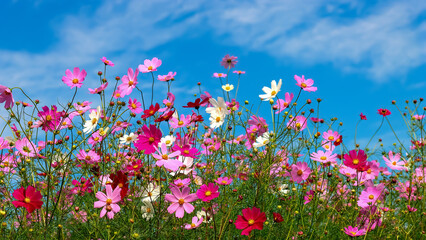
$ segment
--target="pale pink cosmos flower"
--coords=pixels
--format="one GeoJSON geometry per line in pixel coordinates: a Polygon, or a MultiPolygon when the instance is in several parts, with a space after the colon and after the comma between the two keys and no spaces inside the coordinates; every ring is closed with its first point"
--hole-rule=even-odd
{"type": "Polygon", "coordinates": [[[146,73],[156,71],[159,66],[161,66],[162,62],[162,61],[155,57],[151,60],[147,59],[144,60],[144,64],[142,65],[141,63],[138,67],[139,71],[143,73],[146,73]]]}
{"type": "Polygon", "coordinates": [[[231,56],[228,54],[224,56],[221,62],[221,65],[224,66],[225,69],[232,68],[236,67],[234,66],[239,62],[236,59],[239,57],[231,56]]]}
{"type": "Polygon", "coordinates": [[[72,73],[68,68],[65,73],[67,75],[62,77],[62,81],[68,86],[72,88],[76,87],[81,89],[82,83],[87,75],[86,71],[84,69],[80,71],[81,70],[77,67],[75,67],[72,73]]]}
{"type": "Polygon", "coordinates": [[[175,96],[170,92],[168,93],[167,94],[168,98],[163,100],[163,104],[165,105],[165,108],[162,108],[157,111],[162,112],[164,112],[173,108],[174,106],[175,96]]]}
{"type": "Polygon", "coordinates": [[[334,154],[330,151],[325,151],[318,150],[320,151],[314,152],[311,155],[311,159],[314,161],[325,163],[329,163],[328,162],[335,164],[336,162],[337,154],[334,154]]]}
{"type": "Polygon", "coordinates": [[[170,127],[175,129],[184,127],[188,126],[191,122],[191,115],[184,116],[186,115],[182,114],[181,114],[180,118],[179,118],[172,117],[170,122],[169,120],[170,126],[170,127]]]}
{"type": "Polygon", "coordinates": [[[286,92],[285,95],[285,99],[279,99],[277,100],[277,104],[273,106],[274,109],[278,109],[277,110],[275,113],[275,114],[279,114],[280,113],[285,109],[288,107],[294,96],[294,95],[295,94],[286,92]]]}
{"type": "Polygon", "coordinates": [[[317,89],[317,87],[312,87],[312,86],[314,83],[315,82],[311,79],[307,79],[306,81],[303,74],[302,77],[295,75],[294,78],[297,82],[296,85],[300,87],[305,91],[311,92],[315,92],[317,89]]]}
{"type": "Polygon", "coordinates": [[[219,177],[218,179],[214,180],[217,184],[222,185],[230,185],[233,181],[233,179],[232,178],[224,177],[219,177]]]}
{"type": "Polygon", "coordinates": [[[38,154],[39,150],[37,146],[29,140],[27,138],[23,138],[16,141],[15,144],[16,149],[23,155],[29,157],[34,157],[38,154]]]}
{"type": "Polygon", "coordinates": [[[307,118],[301,115],[299,116],[298,116],[291,118],[287,124],[287,127],[289,127],[296,131],[300,131],[304,130],[307,126],[307,118]]]}
{"type": "Polygon", "coordinates": [[[102,57],[101,60],[105,65],[108,65],[112,67],[115,65],[112,61],[108,60],[106,57],[102,57]]]}
{"type": "Polygon", "coordinates": [[[7,109],[13,107],[14,103],[14,101],[11,90],[5,86],[0,85],[0,103],[6,102],[5,103],[5,108],[7,109]]]}
{"type": "Polygon", "coordinates": [[[213,77],[218,78],[223,78],[227,77],[227,74],[221,73],[215,73],[214,72],[213,77]]]}
{"type": "Polygon", "coordinates": [[[389,157],[389,159],[384,156],[383,155],[383,159],[388,167],[393,170],[407,170],[409,169],[405,166],[405,162],[404,161],[400,161],[401,157],[400,153],[398,153],[394,155],[392,151],[389,151],[388,155],[389,157]]]}
{"type": "Polygon", "coordinates": [[[420,121],[421,120],[426,116],[424,115],[420,115],[416,114],[416,115],[411,116],[415,119],[420,121]]]}
{"type": "Polygon", "coordinates": [[[121,96],[123,96],[130,95],[132,91],[136,86],[138,82],[137,79],[138,73],[139,75],[139,71],[137,68],[134,72],[132,68],[129,68],[128,71],[127,75],[125,75],[121,78],[122,84],[121,83],[118,87],[118,91],[119,91],[121,96]]]}
{"type": "Polygon", "coordinates": [[[190,178],[187,178],[183,179],[178,179],[174,180],[173,184],[172,185],[177,187],[180,188],[184,187],[188,187],[191,181],[191,179],[190,178]]]}
{"type": "Polygon", "coordinates": [[[172,171],[177,171],[183,164],[182,162],[174,158],[180,155],[181,153],[180,151],[176,151],[171,153],[168,153],[168,151],[167,147],[165,143],[162,143],[160,149],[154,146],[155,150],[160,154],[152,153],[153,157],[157,159],[156,165],[160,167],[163,166],[167,169],[171,170],[172,171]]]}
{"type": "Polygon", "coordinates": [[[91,95],[92,94],[98,94],[105,90],[108,85],[108,82],[107,82],[103,84],[102,83],[100,87],[94,89],[88,88],[88,89],[91,95]]]}
{"type": "Polygon", "coordinates": [[[86,153],[86,151],[82,149],[81,149],[79,153],[79,154],[76,155],[77,157],[80,161],[90,165],[90,164],[94,164],[99,162],[100,161],[100,157],[94,150],[90,150],[90,151],[86,153]]]}
{"type": "Polygon", "coordinates": [[[170,81],[174,81],[175,79],[174,77],[176,76],[176,72],[170,72],[166,75],[158,75],[158,80],[167,82],[170,81]]]}
{"type": "Polygon", "coordinates": [[[188,213],[192,213],[194,209],[194,206],[189,203],[197,200],[197,196],[195,193],[191,194],[190,193],[190,188],[188,187],[183,187],[182,189],[182,193],[177,187],[171,186],[173,187],[170,187],[172,194],[166,194],[165,199],[167,201],[172,203],[167,209],[170,214],[176,213],[174,214],[178,218],[183,218],[185,212],[188,213]]]}
{"type": "Polygon", "coordinates": [[[115,213],[117,213],[120,211],[120,207],[117,203],[121,201],[121,194],[120,196],[121,189],[120,187],[116,187],[113,192],[111,185],[106,185],[106,194],[100,191],[96,193],[96,198],[100,200],[94,203],[94,208],[102,208],[100,215],[100,219],[101,218],[106,214],[109,219],[113,218],[115,213]]]}
{"type": "Polygon", "coordinates": [[[247,73],[244,71],[236,70],[232,72],[238,74],[239,74],[239,75],[247,73]]]}
{"type": "Polygon", "coordinates": [[[323,132],[323,138],[327,141],[334,141],[338,139],[339,137],[340,139],[340,134],[336,131],[334,131],[330,129],[330,130],[326,131],[328,132],[323,132]]]}
{"type": "Polygon", "coordinates": [[[200,218],[199,220],[197,216],[194,216],[192,219],[192,223],[190,224],[185,224],[185,229],[189,230],[191,229],[198,228],[196,227],[200,226],[204,219],[205,218],[201,217],[200,218]]]}
{"type": "Polygon", "coordinates": [[[292,165],[292,169],[291,174],[292,180],[300,184],[303,181],[307,179],[312,172],[312,170],[311,170],[306,162],[297,162],[297,163],[292,165]]]}
{"type": "Polygon", "coordinates": [[[138,114],[142,112],[144,110],[140,107],[143,105],[139,102],[138,102],[136,98],[133,100],[130,98],[129,97],[128,107],[131,112],[135,114],[138,114]]]}
{"type": "Polygon", "coordinates": [[[364,208],[375,204],[379,198],[381,194],[381,191],[376,187],[366,187],[361,193],[359,197],[359,199],[357,203],[360,207],[364,208]]]}

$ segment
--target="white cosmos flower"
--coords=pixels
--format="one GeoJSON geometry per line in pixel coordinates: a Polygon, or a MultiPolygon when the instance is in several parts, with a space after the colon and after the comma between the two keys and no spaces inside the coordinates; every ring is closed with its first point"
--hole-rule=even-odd
{"type": "Polygon", "coordinates": [[[218,100],[211,98],[210,97],[209,102],[214,106],[206,108],[206,112],[210,114],[211,115],[220,115],[218,116],[228,115],[229,113],[228,109],[227,111],[227,106],[223,98],[222,97],[218,97],[218,100]]]}
{"type": "Polygon", "coordinates": [[[276,97],[276,96],[280,90],[282,83],[282,79],[280,79],[278,83],[278,85],[275,80],[272,80],[271,84],[271,88],[267,87],[266,86],[262,88],[262,92],[263,91],[266,93],[258,96],[264,101],[268,101],[276,97]]]}
{"type": "Polygon", "coordinates": [[[231,85],[229,84],[225,84],[227,85],[222,85],[222,89],[227,92],[228,92],[234,89],[234,87],[231,83],[231,85]]]}
{"type": "Polygon", "coordinates": [[[98,105],[97,110],[92,111],[89,115],[90,120],[87,120],[84,125],[84,133],[88,133],[94,130],[96,127],[100,118],[101,114],[100,105],[99,107],[98,105]]]}
{"type": "Polygon", "coordinates": [[[144,201],[142,206],[141,208],[142,214],[142,218],[147,219],[145,220],[150,220],[154,215],[154,208],[151,202],[144,201]]]}
{"type": "Polygon", "coordinates": [[[256,139],[256,141],[253,145],[253,147],[258,148],[264,146],[269,143],[271,138],[272,132],[264,132],[262,136],[258,136],[256,139]]]}
{"type": "Polygon", "coordinates": [[[168,135],[166,136],[161,138],[160,142],[159,142],[158,146],[161,147],[162,143],[167,144],[165,145],[169,147],[172,146],[176,139],[176,137],[172,135],[168,135]]]}
{"type": "Polygon", "coordinates": [[[118,140],[120,140],[120,144],[130,144],[135,141],[138,137],[138,135],[133,134],[135,133],[130,133],[129,135],[125,134],[125,135],[118,140]]]}
{"type": "Polygon", "coordinates": [[[160,187],[155,185],[156,184],[150,183],[149,183],[147,187],[144,190],[141,197],[143,202],[152,202],[156,200],[159,197],[160,193],[160,187]]]}
{"type": "Polygon", "coordinates": [[[224,122],[224,119],[225,115],[220,115],[212,114],[209,119],[210,121],[210,128],[213,128],[214,129],[221,126],[224,122]]]}

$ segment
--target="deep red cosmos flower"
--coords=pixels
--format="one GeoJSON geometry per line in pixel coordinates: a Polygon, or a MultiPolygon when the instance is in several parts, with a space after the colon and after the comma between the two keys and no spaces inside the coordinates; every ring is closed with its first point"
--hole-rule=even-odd
{"type": "Polygon", "coordinates": [[[345,154],[344,157],[345,160],[343,164],[353,169],[357,169],[359,171],[364,171],[368,169],[367,159],[367,155],[365,154],[363,150],[359,149],[361,150],[353,150],[349,151],[349,154],[345,154]]]}
{"type": "Polygon", "coordinates": [[[186,106],[183,106],[183,108],[194,108],[198,110],[200,107],[201,106],[209,100],[206,98],[203,100],[200,99],[202,98],[198,98],[193,102],[188,102],[186,106]]]}
{"type": "Polygon", "coordinates": [[[152,116],[160,109],[160,106],[157,102],[155,106],[153,105],[152,105],[148,108],[150,109],[144,110],[144,115],[141,116],[142,119],[145,119],[152,116]]]}
{"type": "Polygon", "coordinates": [[[366,116],[362,113],[360,113],[360,119],[363,120],[367,120],[366,116]]]}
{"type": "Polygon", "coordinates": [[[122,189],[120,193],[122,201],[127,194],[129,185],[127,176],[121,171],[118,171],[116,174],[112,173],[111,173],[109,177],[113,181],[112,184],[111,183],[113,189],[116,189],[117,186],[122,189]]]}
{"type": "Polygon", "coordinates": [[[155,119],[155,123],[156,122],[168,121],[173,115],[174,114],[175,110],[170,110],[162,114],[159,118],[155,119]]]}
{"type": "Polygon", "coordinates": [[[274,222],[278,223],[284,221],[284,220],[281,214],[279,213],[273,212],[273,216],[274,222]]]}
{"type": "Polygon", "coordinates": [[[382,115],[383,116],[387,116],[391,114],[391,113],[388,109],[384,109],[380,108],[382,109],[378,109],[378,114],[382,115]]]}
{"type": "Polygon", "coordinates": [[[25,207],[29,213],[31,213],[36,209],[40,209],[43,203],[42,200],[41,202],[42,197],[41,193],[31,186],[28,186],[26,189],[23,187],[20,188],[15,190],[12,195],[18,201],[12,201],[12,203],[16,208],[21,207],[25,207]]]}
{"type": "Polygon", "coordinates": [[[242,216],[240,215],[237,216],[237,220],[235,221],[235,225],[237,229],[243,229],[241,235],[249,235],[253,229],[263,230],[263,225],[266,220],[266,215],[263,211],[262,213],[259,208],[254,207],[252,208],[246,208],[242,210],[242,216]]]}

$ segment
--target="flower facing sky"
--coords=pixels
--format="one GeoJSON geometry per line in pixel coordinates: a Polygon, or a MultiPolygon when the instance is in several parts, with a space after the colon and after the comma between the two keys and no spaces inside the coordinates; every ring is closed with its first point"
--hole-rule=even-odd
{"type": "Polygon", "coordinates": [[[252,208],[246,208],[242,210],[242,215],[238,215],[236,220],[234,224],[237,229],[242,229],[241,235],[246,235],[246,236],[250,235],[251,231],[255,229],[259,230],[263,230],[263,225],[266,220],[266,215],[263,211],[262,213],[259,208],[254,207],[252,208]]]}
{"type": "Polygon", "coordinates": [[[147,59],[144,60],[144,64],[142,65],[141,63],[138,67],[139,71],[143,73],[146,73],[156,71],[159,66],[161,66],[162,62],[161,60],[155,57],[151,60],[147,59]]]}
{"type": "Polygon", "coordinates": [[[210,183],[207,185],[205,184],[200,187],[200,189],[198,189],[196,193],[198,198],[205,202],[207,202],[216,198],[219,196],[220,192],[218,192],[219,187],[212,183],[210,183]]]}
{"type": "Polygon", "coordinates": [[[81,89],[82,83],[87,75],[86,71],[84,69],[80,71],[81,70],[77,67],[75,67],[72,73],[68,68],[65,73],[67,75],[62,77],[62,81],[68,86],[72,88],[76,87],[81,89]]]}
{"type": "Polygon", "coordinates": [[[262,91],[266,94],[262,94],[258,96],[264,101],[268,101],[276,97],[281,88],[282,83],[282,79],[280,79],[278,83],[278,85],[275,80],[272,80],[271,83],[271,88],[267,87],[266,86],[262,88],[262,91]]]}
{"type": "Polygon", "coordinates": [[[295,74],[294,78],[297,82],[296,85],[300,87],[305,91],[311,92],[315,92],[317,89],[317,87],[313,87],[314,81],[311,79],[309,79],[305,80],[304,76],[300,77],[296,75],[295,74]]]}
{"type": "Polygon", "coordinates": [[[183,187],[181,192],[178,187],[171,186],[173,187],[170,187],[172,194],[166,194],[165,196],[165,200],[172,203],[167,209],[170,214],[176,213],[174,214],[178,218],[183,218],[185,212],[189,214],[193,212],[194,208],[194,206],[189,202],[195,202],[193,201],[197,200],[197,196],[195,193],[191,194],[190,193],[190,188],[188,187],[183,187]]]}

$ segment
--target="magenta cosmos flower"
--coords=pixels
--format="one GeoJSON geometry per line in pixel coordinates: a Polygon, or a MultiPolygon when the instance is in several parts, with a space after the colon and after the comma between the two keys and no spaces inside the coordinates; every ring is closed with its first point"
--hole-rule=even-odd
{"type": "Polygon", "coordinates": [[[142,112],[144,110],[140,107],[143,105],[139,102],[138,102],[136,98],[133,100],[130,98],[129,97],[128,107],[131,112],[135,114],[138,114],[142,112]]]}
{"type": "Polygon", "coordinates": [[[390,115],[392,113],[387,109],[381,109],[383,108],[377,110],[379,115],[386,116],[390,115]]]}
{"type": "Polygon", "coordinates": [[[100,219],[101,218],[106,214],[109,219],[113,218],[115,213],[117,213],[120,211],[120,207],[117,203],[122,200],[121,199],[121,194],[120,196],[121,189],[120,187],[116,187],[113,192],[111,185],[106,185],[106,194],[100,191],[96,193],[96,197],[100,201],[96,201],[94,204],[94,208],[102,208],[100,215],[100,219]]]}
{"type": "Polygon", "coordinates": [[[161,66],[162,62],[162,61],[155,57],[151,60],[147,59],[144,60],[144,64],[142,65],[141,63],[138,67],[139,71],[143,73],[146,73],[156,71],[159,66],[161,66]]]}
{"type": "Polygon", "coordinates": [[[224,68],[228,69],[229,68],[234,68],[235,66],[238,62],[236,59],[238,58],[234,56],[231,56],[228,54],[224,56],[221,62],[221,65],[225,67],[224,68]]]}
{"type": "Polygon", "coordinates": [[[0,103],[6,102],[5,103],[5,108],[7,109],[13,107],[14,103],[14,101],[11,90],[5,86],[1,85],[0,86],[0,103]]]}
{"type": "Polygon", "coordinates": [[[240,215],[237,216],[237,220],[235,221],[235,225],[237,229],[243,229],[243,230],[240,235],[250,235],[251,231],[255,229],[261,230],[263,229],[263,225],[266,220],[266,215],[263,211],[262,213],[259,208],[253,207],[252,209],[250,208],[246,208],[242,210],[242,216],[240,215]]]}
{"type": "Polygon", "coordinates": [[[292,165],[292,169],[291,174],[293,181],[294,181],[300,184],[303,181],[307,179],[312,172],[312,170],[311,170],[306,162],[297,162],[296,164],[292,165]]]}
{"type": "Polygon", "coordinates": [[[219,187],[213,184],[214,183],[210,183],[207,185],[205,184],[200,187],[196,193],[198,198],[205,202],[207,202],[216,198],[219,196],[220,192],[218,192],[219,187]]]}
{"type": "Polygon", "coordinates": [[[115,64],[111,61],[106,58],[107,57],[102,57],[101,60],[105,65],[108,65],[113,67],[115,64]]]}
{"type": "Polygon", "coordinates": [[[277,104],[273,106],[274,109],[278,109],[277,110],[275,113],[275,114],[279,114],[280,113],[285,109],[288,107],[294,96],[294,95],[295,94],[286,92],[285,95],[285,99],[279,99],[277,100],[277,104]]]}
{"type": "Polygon", "coordinates": [[[12,201],[12,203],[16,208],[20,207],[24,207],[29,212],[27,213],[31,213],[36,209],[40,209],[43,203],[42,200],[41,202],[42,197],[41,193],[31,186],[28,186],[26,189],[23,187],[20,188],[15,190],[12,195],[18,201],[12,201]]]}
{"type": "Polygon", "coordinates": [[[344,157],[345,161],[343,162],[344,164],[345,165],[353,169],[355,169],[359,171],[365,171],[368,167],[367,160],[367,156],[364,152],[364,151],[360,149],[361,150],[353,150],[349,151],[349,154],[345,154],[344,157]]]}
{"type": "Polygon", "coordinates": [[[315,92],[317,89],[317,87],[312,87],[312,86],[314,83],[315,82],[311,79],[307,79],[306,81],[303,74],[302,77],[295,75],[294,78],[297,82],[296,85],[300,87],[305,91],[311,92],[315,92]]]}
{"type": "Polygon", "coordinates": [[[162,135],[161,130],[159,129],[154,125],[150,125],[149,129],[145,124],[142,128],[143,132],[143,134],[138,135],[138,139],[134,144],[137,149],[139,152],[143,150],[145,150],[144,154],[151,154],[155,152],[159,142],[160,142],[162,135]]]}
{"type": "Polygon", "coordinates": [[[167,209],[170,214],[176,213],[174,214],[178,218],[183,218],[185,212],[188,213],[192,213],[194,209],[194,207],[190,202],[197,200],[197,196],[195,193],[191,194],[190,193],[190,188],[188,187],[183,187],[182,189],[182,193],[177,187],[171,186],[173,187],[170,187],[172,194],[166,194],[165,199],[167,201],[172,203],[167,209]]]}
{"type": "Polygon", "coordinates": [[[82,84],[82,83],[87,75],[86,71],[84,69],[80,71],[81,70],[77,67],[75,67],[72,73],[68,68],[66,71],[66,76],[64,76],[63,75],[62,80],[67,86],[71,87],[71,89],[75,87],[80,88],[81,88],[82,84]]]}
{"type": "Polygon", "coordinates": [[[63,117],[65,116],[65,112],[63,111],[59,112],[58,113],[57,108],[54,104],[50,109],[46,106],[42,107],[43,111],[39,112],[38,115],[39,116],[40,120],[36,122],[33,126],[34,127],[42,127],[42,130],[46,131],[52,131],[56,130],[61,122],[63,117]]]}
{"type": "Polygon", "coordinates": [[[361,235],[365,235],[366,231],[365,229],[358,229],[358,227],[355,227],[349,226],[345,228],[344,227],[344,232],[348,235],[352,237],[361,236],[361,235]]]}

